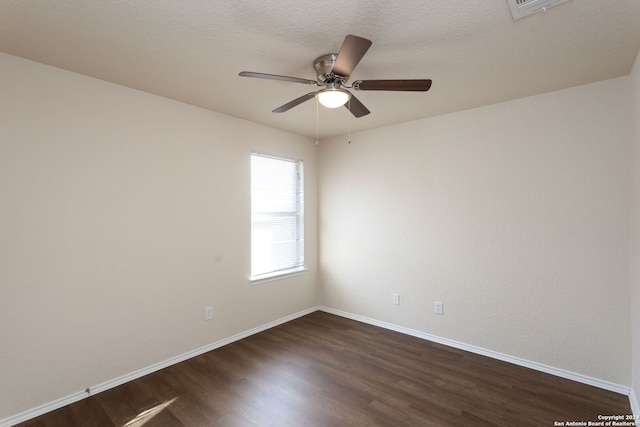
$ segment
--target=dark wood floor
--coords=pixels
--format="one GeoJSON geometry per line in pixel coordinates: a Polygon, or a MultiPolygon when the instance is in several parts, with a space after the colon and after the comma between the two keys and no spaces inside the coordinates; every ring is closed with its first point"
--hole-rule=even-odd
{"type": "Polygon", "coordinates": [[[631,414],[628,397],[524,368],[322,312],[316,312],[85,399],[22,424],[29,427],[60,426],[226,426],[421,426],[554,426],[555,421],[597,421],[598,415],[631,414]]]}

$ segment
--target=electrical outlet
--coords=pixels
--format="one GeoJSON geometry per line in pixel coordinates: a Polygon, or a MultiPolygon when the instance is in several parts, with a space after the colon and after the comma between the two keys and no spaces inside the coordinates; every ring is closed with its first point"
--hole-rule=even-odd
{"type": "Polygon", "coordinates": [[[210,306],[205,308],[205,320],[211,320],[213,316],[213,308],[210,306]]]}
{"type": "Polygon", "coordinates": [[[435,314],[443,315],[443,303],[440,301],[435,301],[434,304],[434,310],[435,314]]]}
{"type": "Polygon", "coordinates": [[[399,294],[394,293],[393,295],[392,293],[392,300],[394,305],[399,305],[400,301],[399,300],[399,294]]]}

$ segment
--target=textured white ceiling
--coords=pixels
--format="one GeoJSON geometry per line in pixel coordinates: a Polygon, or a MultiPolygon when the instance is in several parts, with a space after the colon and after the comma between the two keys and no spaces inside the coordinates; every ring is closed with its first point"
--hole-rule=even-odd
{"type": "Polygon", "coordinates": [[[0,51],[315,138],[316,134],[316,103],[311,100],[283,114],[274,114],[271,110],[314,89],[294,83],[238,77],[239,72],[245,70],[315,79],[311,62],[320,55],[338,51],[346,33],[369,38],[374,43],[350,79],[379,79],[432,78],[433,86],[427,93],[377,92],[356,92],[357,96],[372,112],[357,120],[345,109],[319,109],[320,135],[324,137],[442,114],[629,74],[640,45],[640,0],[573,0],[514,22],[506,0],[303,1],[209,0],[0,0],[0,51]]]}

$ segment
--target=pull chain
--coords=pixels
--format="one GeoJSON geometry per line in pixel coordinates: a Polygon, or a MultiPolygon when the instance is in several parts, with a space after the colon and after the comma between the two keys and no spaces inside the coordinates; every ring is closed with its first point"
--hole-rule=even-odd
{"type": "Polygon", "coordinates": [[[351,99],[349,96],[348,103],[349,109],[348,107],[349,113],[347,114],[348,122],[348,144],[351,144],[351,129],[350,125],[351,121],[351,102],[350,104],[351,99]]]}
{"type": "Polygon", "coordinates": [[[320,144],[319,137],[319,102],[317,96],[316,97],[316,138],[315,145],[319,145],[320,144]]]}

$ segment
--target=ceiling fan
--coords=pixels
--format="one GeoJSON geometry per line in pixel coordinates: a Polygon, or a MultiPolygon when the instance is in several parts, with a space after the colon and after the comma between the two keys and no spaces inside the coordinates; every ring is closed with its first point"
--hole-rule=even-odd
{"type": "Polygon", "coordinates": [[[320,103],[329,108],[337,108],[344,105],[355,117],[363,117],[371,112],[350,92],[344,88],[366,91],[428,91],[432,83],[430,79],[396,80],[356,80],[349,87],[346,83],[355,68],[372,44],[370,40],[354,35],[346,35],[338,54],[326,54],[315,59],[313,66],[317,75],[317,80],[313,80],[295,77],[245,71],[240,72],[239,76],[265,79],[278,80],[322,87],[320,90],[308,93],[285,104],[273,110],[274,113],[281,113],[317,96],[320,103]]]}

